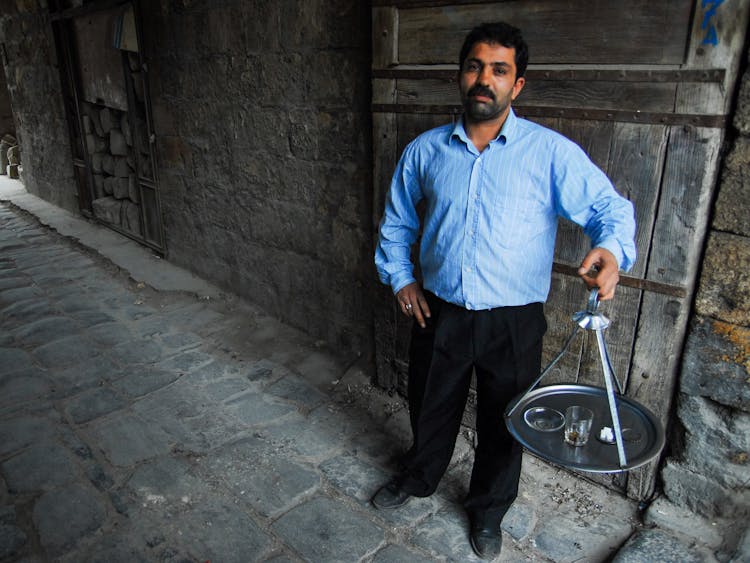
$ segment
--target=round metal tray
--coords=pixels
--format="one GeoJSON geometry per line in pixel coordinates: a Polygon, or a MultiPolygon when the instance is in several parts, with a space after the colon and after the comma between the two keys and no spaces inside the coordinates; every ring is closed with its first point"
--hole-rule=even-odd
{"type": "MultiPolygon", "coordinates": [[[[528,450],[553,463],[569,468],[598,473],[620,472],[634,469],[649,462],[659,454],[665,443],[665,434],[659,421],[648,409],[631,399],[618,395],[617,404],[621,427],[640,437],[635,441],[624,440],[627,465],[620,467],[616,444],[603,442],[597,439],[602,427],[613,427],[606,390],[599,387],[568,384],[547,386],[533,390],[522,397],[510,416],[505,415],[505,422],[511,434],[528,450]],[[594,419],[589,440],[584,446],[569,446],[563,440],[564,428],[553,432],[536,430],[525,421],[524,413],[530,409],[544,407],[563,412],[571,405],[581,405],[594,411],[594,419]]],[[[517,403],[517,397],[510,405],[517,403]]]]}

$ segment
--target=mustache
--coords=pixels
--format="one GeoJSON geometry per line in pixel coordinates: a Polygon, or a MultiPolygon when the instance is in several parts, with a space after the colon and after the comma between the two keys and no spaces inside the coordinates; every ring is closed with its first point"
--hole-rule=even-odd
{"type": "Polygon", "coordinates": [[[493,92],[488,88],[481,85],[475,85],[467,92],[467,96],[471,97],[474,96],[482,96],[487,97],[495,101],[495,96],[493,92]]]}

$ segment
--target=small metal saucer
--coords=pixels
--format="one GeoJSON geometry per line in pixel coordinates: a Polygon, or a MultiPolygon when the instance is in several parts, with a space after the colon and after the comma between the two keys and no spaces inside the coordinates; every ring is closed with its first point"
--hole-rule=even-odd
{"type": "Polygon", "coordinates": [[[524,420],[526,424],[535,430],[542,432],[551,432],[559,430],[564,426],[565,422],[564,415],[559,411],[548,407],[540,406],[527,409],[524,413],[524,420]]]}

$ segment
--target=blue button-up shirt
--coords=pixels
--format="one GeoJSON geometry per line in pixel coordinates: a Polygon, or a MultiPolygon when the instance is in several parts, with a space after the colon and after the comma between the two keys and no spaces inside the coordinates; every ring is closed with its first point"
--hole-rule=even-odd
{"type": "Polygon", "coordinates": [[[629,270],[635,259],[635,223],[632,203],[618,194],[605,174],[593,164],[580,147],[558,133],[516,116],[511,110],[498,136],[480,153],[468,138],[461,121],[433,129],[422,134],[406,147],[395,171],[386,202],[375,259],[381,281],[391,286],[394,293],[415,280],[409,251],[419,235],[418,203],[424,199],[426,206],[420,250],[424,287],[446,301],[474,310],[520,305],[545,301],[549,291],[558,217],[562,216],[582,226],[594,246],[604,248],[613,253],[622,269],[629,270]]]}

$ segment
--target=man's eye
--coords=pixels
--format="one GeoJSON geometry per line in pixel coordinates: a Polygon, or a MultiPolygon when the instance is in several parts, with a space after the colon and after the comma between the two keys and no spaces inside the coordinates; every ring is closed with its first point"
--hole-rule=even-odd
{"type": "Polygon", "coordinates": [[[500,76],[504,75],[507,73],[506,69],[505,69],[501,67],[494,69],[494,74],[500,76]]]}
{"type": "Polygon", "coordinates": [[[465,70],[469,72],[476,72],[478,71],[480,67],[477,63],[467,63],[465,66],[465,70]]]}

